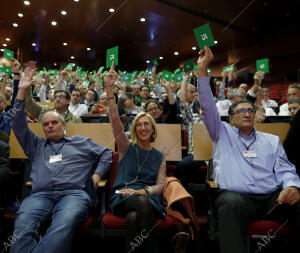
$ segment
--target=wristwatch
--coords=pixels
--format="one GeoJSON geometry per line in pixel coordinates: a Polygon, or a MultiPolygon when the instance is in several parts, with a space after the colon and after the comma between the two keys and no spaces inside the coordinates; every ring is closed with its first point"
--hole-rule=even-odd
{"type": "Polygon", "coordinates": [[[115,99],[115,96],[110,96],[112,97],[107,97],[107,100],[114,99],[115,99]]]}

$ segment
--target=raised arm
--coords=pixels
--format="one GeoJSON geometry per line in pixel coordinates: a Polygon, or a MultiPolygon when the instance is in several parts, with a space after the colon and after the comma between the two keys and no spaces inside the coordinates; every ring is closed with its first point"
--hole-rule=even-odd
{"type": "Polygon", "coordinates": [[[254,83],[252,87],[248,92],[246,96],[246,100],[247,99],[253,103],[255,103],[257,95],[257,92],[262,82],[263,76],[264,76],[264,72],[258,71],[260,72],[256,72],[254,76],[254,83]]]}
{"type": "Polygon", "coordinates": [[[118,75],[114,68],[114,64],[113,62],[110,70],[106,76],[105,81],[107,97],[108,102],[109,112],[110,121],[112,126],[113,132],[118,149],[122,157],[127,151],[130,143],[126,136],[124,132],[123,126],[120,120],[119,115],[115,101],[115,98],[113,92],[113,87],[114,83],[117,78],[118,75]]]}
{"type": "Polygon", "coordinates": [[[176,101],[173,94],[171,87],[170,88],[170,83],[165,80],[166,79],[161,79],[161,83],[166,91],[168,96],[169,104],[172,105],[176,103],[176,101]]]}
{"type": "Polygon", "coordinates": [[[61,75],[58,79],[58,80],[55,85],[54,90],[66,90],[67,84],[66,85],[65,80],[67,77],[69,72],[68,70],[64,70],[61,73],[61,75]],[[64,84],[64,85],[61,84],[65,83],[64,84]]]}
{"type": "Polygon", "coordinates": [[[213,141],[217,141],[219,137],[219,132],[221,124],[221,119],[216,106],[215,101],[212,94],[209,83],[209,78],[207,72],[207,68],[208,64],[212,61],[213,55],[210,49],[205,46],[204,49],[200,51],[198,61],[198,67],[197,71],[198,81],[198,95],[202,110],[202,114],[204,122],[209,133],[213,141]]]}
{"type": "Polygon", "coordinates": [[[33,76],[36,70],[35,67],[34,62],[30,62],[25,70],[25,72],[21,78],[19,85],[19,88],[15,103],[13,108],[11,109],[13,114],[15,115],[12,120],[11,125],[18,140],[26,155],[31,159],[33,154],[35,154],[36,148],[38,147],[38,143],[43,139],[34,134],[29,128],[27,124],[26,116],[25,111],[25,104],[26,90],[31,88],[31,85],[33,80],[33,76]]]}
{"type": "Polygon", "coordinates": [[[11,68],[13,73],[13,92],[11,100],[11,107],[15,106],[14,105],[15,99],[17,95],[18,91],[18,87],[20,79],[21,64],[15,59],[13,59],[11,68]]]}

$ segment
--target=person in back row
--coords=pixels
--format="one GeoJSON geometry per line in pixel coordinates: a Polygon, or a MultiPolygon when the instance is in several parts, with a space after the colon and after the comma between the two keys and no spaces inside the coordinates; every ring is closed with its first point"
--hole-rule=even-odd
{"type": "MultiPolygon", "coordinates": [[[[81,118],[72,114],[68,109],[70,102],[70,93],[64,90],[55,90],[54,93],[54,107],[55,111],[62,115],[66,123],[80,123],[82,122],[81,118]]],[[[33,98],[32,96],[31,89],[27,89],[26,94],[26,110],[35,117],[40,123],[45,112],[52,110],[49,106],[42,106],[36,103],[33,98]]],[[[29,62],[30,65],[33,69],[34,63],[34,62],[29,62]]]]}

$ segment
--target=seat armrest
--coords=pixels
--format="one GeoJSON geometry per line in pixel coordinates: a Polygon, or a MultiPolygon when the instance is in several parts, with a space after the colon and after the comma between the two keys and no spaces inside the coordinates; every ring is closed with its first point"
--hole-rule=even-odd
{"type": "Polygon", "coordinates": [[[207,186],[211,189],[218,189],[219,187],[220,186],[216,183],[212,181],[207,180],[206,183],[207,186]]]}

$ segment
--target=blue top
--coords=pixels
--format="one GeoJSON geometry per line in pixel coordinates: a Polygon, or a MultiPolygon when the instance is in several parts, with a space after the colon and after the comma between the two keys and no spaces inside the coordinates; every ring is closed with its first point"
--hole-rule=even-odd
{"type": "Polygon", "coordinates": [[[50,140],[46,140],[34,134],[27,125],[25,111],[25,101],[16,99],[15,107],[16,115],[12,121],[12,127],[19,142],[25,153],[32,162],[32,170],[31,174],[32,182],[32,192],[72,189],[84,189],[89,178],[94,173],[100,174],[102,178],[110,168],[112,161],[112,151],[106,147],[97,144],[89,138],[78,136],[63,137],[60,141],[56,142],[50,140]],[[62,161],[49,163],[50,156],[54,156],[59,149],[58,154],[62,154],[62,161]]]}
{"type": "MultiPolygon", "coordinates": [[[[13,109],[8,110],[10,111],[4,112],[0,115],[0,132],[3,131],[9,135],[10,135],[11,127],[11,121],[14,116],[15,111],[14,113],[13,109]]],[[[15,99],[17,95],[18,91],[18,87],[19,81],[14,79],[13,84],[13,93],[12,95],[10,107],[13,108],[14,106],[15,99]]]]}
{"type": "MultiPolygon", "coordinates": [[[[112,190],[111,209],[114,214],[119,215],[121,214],[117,207],[132,195],[124,197],[120,194],[115,193],[116,190],[120,190],[126,188],[130,188],[136,190],[143,189],[147,186],[151,185],[155,185],[157,181],[157,175],[163,158],[163,154],[155,148],[149,151],[141,148],[136,145],[130,144],[128,150],[124,156],[119,162],[117,175],[113,185],[112,190]],[[140,166],[140,174],[138,172],[140,166]],[[140,158],[137,160],[137,156],[140,158]],[[138,160],[140,161],[138,166],[138,160]]],[[[160,214],[165,215],[165,208],[163,203],[161,194],[152,194],[150,195],[146,195],[150,201],[152,205],[160,214]]]]}
{"type": "Polygon", "coordinates": [[[257,194],[267,194],[273,192],[279,188],[285,188],[290,186],[294,186],[300,188],[300,180],[293,164],[289,162],[282,145],[278,136],[265,133],[254,130],[251,135],[247,138],[236,128],[221,120],[213,97],[209,85],[209,77],[200,77],[198,80],[198,95],[202,110],[202,116],[205,124],[213,143],[213,155],[214,181],[219,184],[220,189],[222,189],[244,193],[257,194]],[[249,150],[255,150],[256,157],[244,157],[244,152],[250,144],[249,150]]]}

